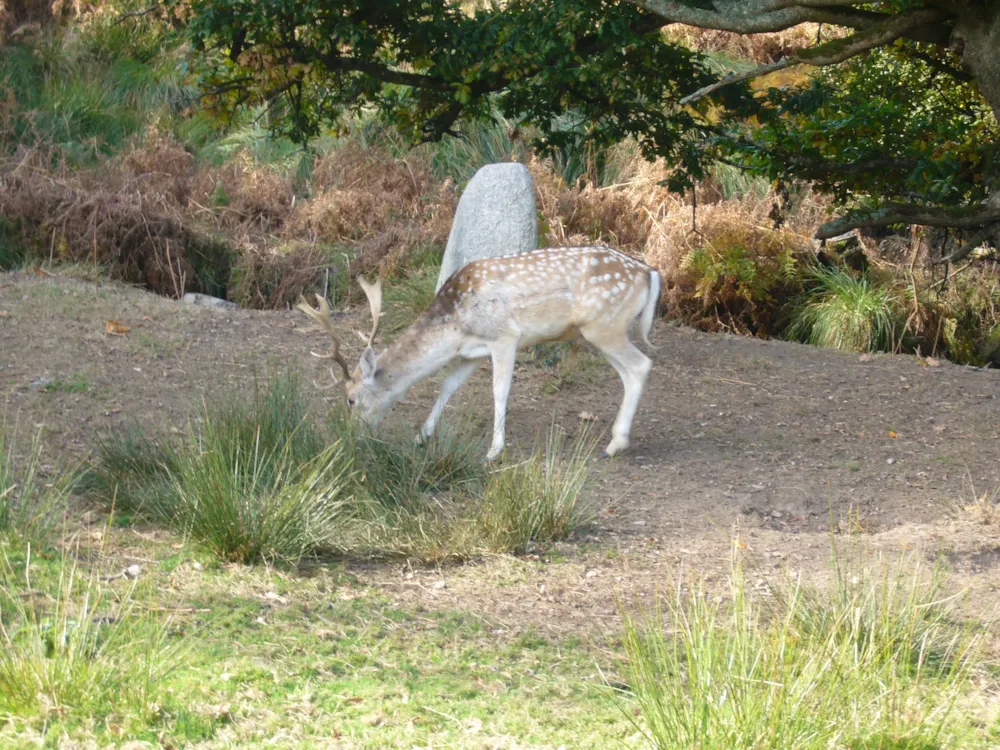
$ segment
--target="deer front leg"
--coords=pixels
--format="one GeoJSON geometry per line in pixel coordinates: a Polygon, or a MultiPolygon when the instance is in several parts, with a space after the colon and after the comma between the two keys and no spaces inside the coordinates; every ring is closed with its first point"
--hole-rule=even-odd
{"type": "Polygon", "coordinates": [[[445,379],[442,385],[442,390],[430,413],[417,436],[416,441],[421,444],[431,437],[442,412],[451,397],[479,366],[482,360],[463,360],[445,379]]]}
{"type": "Polygon", "coordinates": [[[512,381],[518,343],[514,340],[498,342],[490,347],[493,371],[494,417],[494,426],[492,443],[487,456],[487,461],[492,461],[498,458],[504,449],[505,441],[505,421],[507,401],[512,381]]]}

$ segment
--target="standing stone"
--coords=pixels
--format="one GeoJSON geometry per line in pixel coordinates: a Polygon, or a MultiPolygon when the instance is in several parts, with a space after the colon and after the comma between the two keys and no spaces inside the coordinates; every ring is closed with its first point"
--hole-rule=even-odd
{"type": "Polygon", "coordinates": [[[537,249],[538,243],[535,191],[532,176],[524,165],[512,162],[486,165],[477,171],[468,184],[460,199],[443,258],[436,289],[438,290],[451,275],[472,260],[505,255],[537,249]]]}

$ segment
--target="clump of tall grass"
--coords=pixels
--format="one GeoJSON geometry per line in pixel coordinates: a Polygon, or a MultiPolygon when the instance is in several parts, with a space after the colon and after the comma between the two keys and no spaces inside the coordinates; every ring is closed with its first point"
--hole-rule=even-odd
{"type": "Polygon", "coordinates": [[[17,423],[9,424],[5,412],[0,418],[0,536],[11,535],[30,541],[41,541],[46,537],[58,520],[60,512],[66,508],[68,498],[78,479],[76,472],[69,471],[57,472],[48,477],[42,463],[41,430],[37,431],[31,441],[25,446],[20,438],[17,423]]]}
{"type": "Polygon", "coordinates": [[[5,548],[0,565],[0,713],[23,716],[70,712],[97,718],[113,713],[121,720],[149,713],[165,677],[181,664],[184,653],[170,638],[169,623],[141,612],[134,598],[134,586],[123,591],[112,591],[101,582],[96,567],[87,572],[78,568],[76,556],[66,553],[60,563],[56,589],[39,604],[30,575],[32,560],[29,545],[21,573],[8,557],[5,548]]]}
{"type": "Polygon", "coordinates": [[[979,641],[971,629],[956,625],[957,598],[945,596],[940,569],[932,572],[928,583],[918,560],[901,560],[896,569],[837,565],[833,593],[812,591],[795,579],[773,598],[753,594],[738,558],[731,571],[728,596],[713,598],[701,582],[686,595],[678,588],[662,609],[625,618],[625,678],[641,715],[641,729],[653,748],[699,747],[706,750],[735,748],[928,747],[954,746],[954,705],[967,686],[979,641]]]}
{"type": "Polygon", "coordinates": [[[349,459],[357,470],[354,480],[359,492],[374,502],[373,507],[391,510],[419,510],[427,506],[427,496],[473,492],[477,488],[484,474],[482,459],[486,452],[483,437],[468,424],[440,424],[432,437],[421,443],[390,427],[380,429],[377,433],[342,411],[336,411],[332,418],[332,432],[349,453],[349,459]]]}
{"type": "Polygon", "coordinates": [[[594,509],[585,492],[591,473],[590,460],[594,451],[595,437],[586,433],[580,436],[567,454],[564,434],[552,427],[545,444],[526,457],[510,465],[498,468],[489,474],[482,491],[474,506],[474,525],[483,546],[491,552],[522,553],[533,543],[547,543],[565,539],[592,520],[594,509]]]}
{"type": "Polygon", "coordinates": [[[303,464],[297,459],[291,440],[276,446],[265,446],[259,432],[249,446],[233,441],[210,422],[201,436],[179,453],[177,471],[167,492],[151,497],[152,512],[224,559],[246,563],[277,560],[295,562],[318,549],[338,546],[340,535],[351,514],[350,467],[339,444],[334,443],[303,464]]]}
{"type": "Polygon", "coordinates": [[[205,405],[201,423],[186,439],[163,443],[137,432],[103,443],[92,482],[102,497],[157,521],[164,522],[207,546],[222,558],[242,562],[269,560],[294,561],[322,547],[337,546],[350,513],[354,484],[351,454],[337,441],[328,442],[311,413],[297,376],[284,375],[255,386],[250,396],[232,396],[205,405]]]}
{"type": "Polygon", "coordinates": [[[133,514],[143,512],[150,497],[169,491],[170,478],[177,468],[176,444],[151,436],[133,422],[121,430],[99,436],[97,444],[97,458],[84,479],[84,485],[99,502],[118,513],[133,514]]]}
{"type": "Polygon", "coordinates": [[[818,268],[814,274],[815,286],[806,293],[793,313],[787,333],[789,338],[816,345],[848,351],[870,352],[879,351],[893,351],[898,345],[905,318],[899,296],[893,288],[877,283],[867,274],[857,275],[843,268],[818,268]]]}
{"type": "Polygon", "coordinates": [[[89,486],[107,503],[179,530],[225,559],[247,563],[272,560],[294,561],[321,550],[412,555],[428,559],[475,554],[482,551],[520,553],[531,544],[565,539],[593,517],[585,492],[594,440],[582,435],[568,451],[563,436],[554,430],[545,444],[515,464],[487,472],[482,462],[486,449],[481,431],[466,423],[441,425],[431,439],[420,443],[388,426],[375,432],[338,408],[325,428],[311,414],[296,377],[283,375],[257,387],[251,396],[206,406],[200,423],[187,437],[161,442],[134,431],[103,443],[89,486]]]}

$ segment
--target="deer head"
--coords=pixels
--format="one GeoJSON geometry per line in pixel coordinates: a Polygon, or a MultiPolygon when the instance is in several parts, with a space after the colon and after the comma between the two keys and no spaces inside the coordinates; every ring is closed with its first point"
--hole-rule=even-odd
{"type": "MultiPolygon", "coordinates": [[[[314,310],[303,298],[296,307],[312,319],[328,334],[332,342],[332,352],[325,355],[312,352],[313,356],[334,361],[340,366],[344,376],[343,386],[348,407],[363,420],[373,426],[378,423],[391,406],[392,400],[377,363],[378,356],[373,346],[380,319],[382,300],[381,282],[370,283],[359,277],[359,282],[369,302],[373,320],[371,331],[367,336],[357,332],[366,345],[357,367],[352,372],[340,351],[341,342],[332,322],[330,309],[324,297],[316,295],[319,308],[314,310]]],[[[337,376],[331,369],[331,374],[336,383],[337,376]]]]}

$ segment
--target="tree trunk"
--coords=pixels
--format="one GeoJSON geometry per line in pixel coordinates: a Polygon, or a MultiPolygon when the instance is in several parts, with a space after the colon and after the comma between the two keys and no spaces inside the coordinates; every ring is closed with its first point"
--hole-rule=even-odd
{"type": "Polygon", "coordinates": [[[963,62],[978,84],[980,92],[992,109],[995,118],[1000,124],[1000,14],[993,3],[993,8],[989,10],[985,9],[962,17],[956,25],[952,37],[953,41],[961,50],[963,62]]]}

